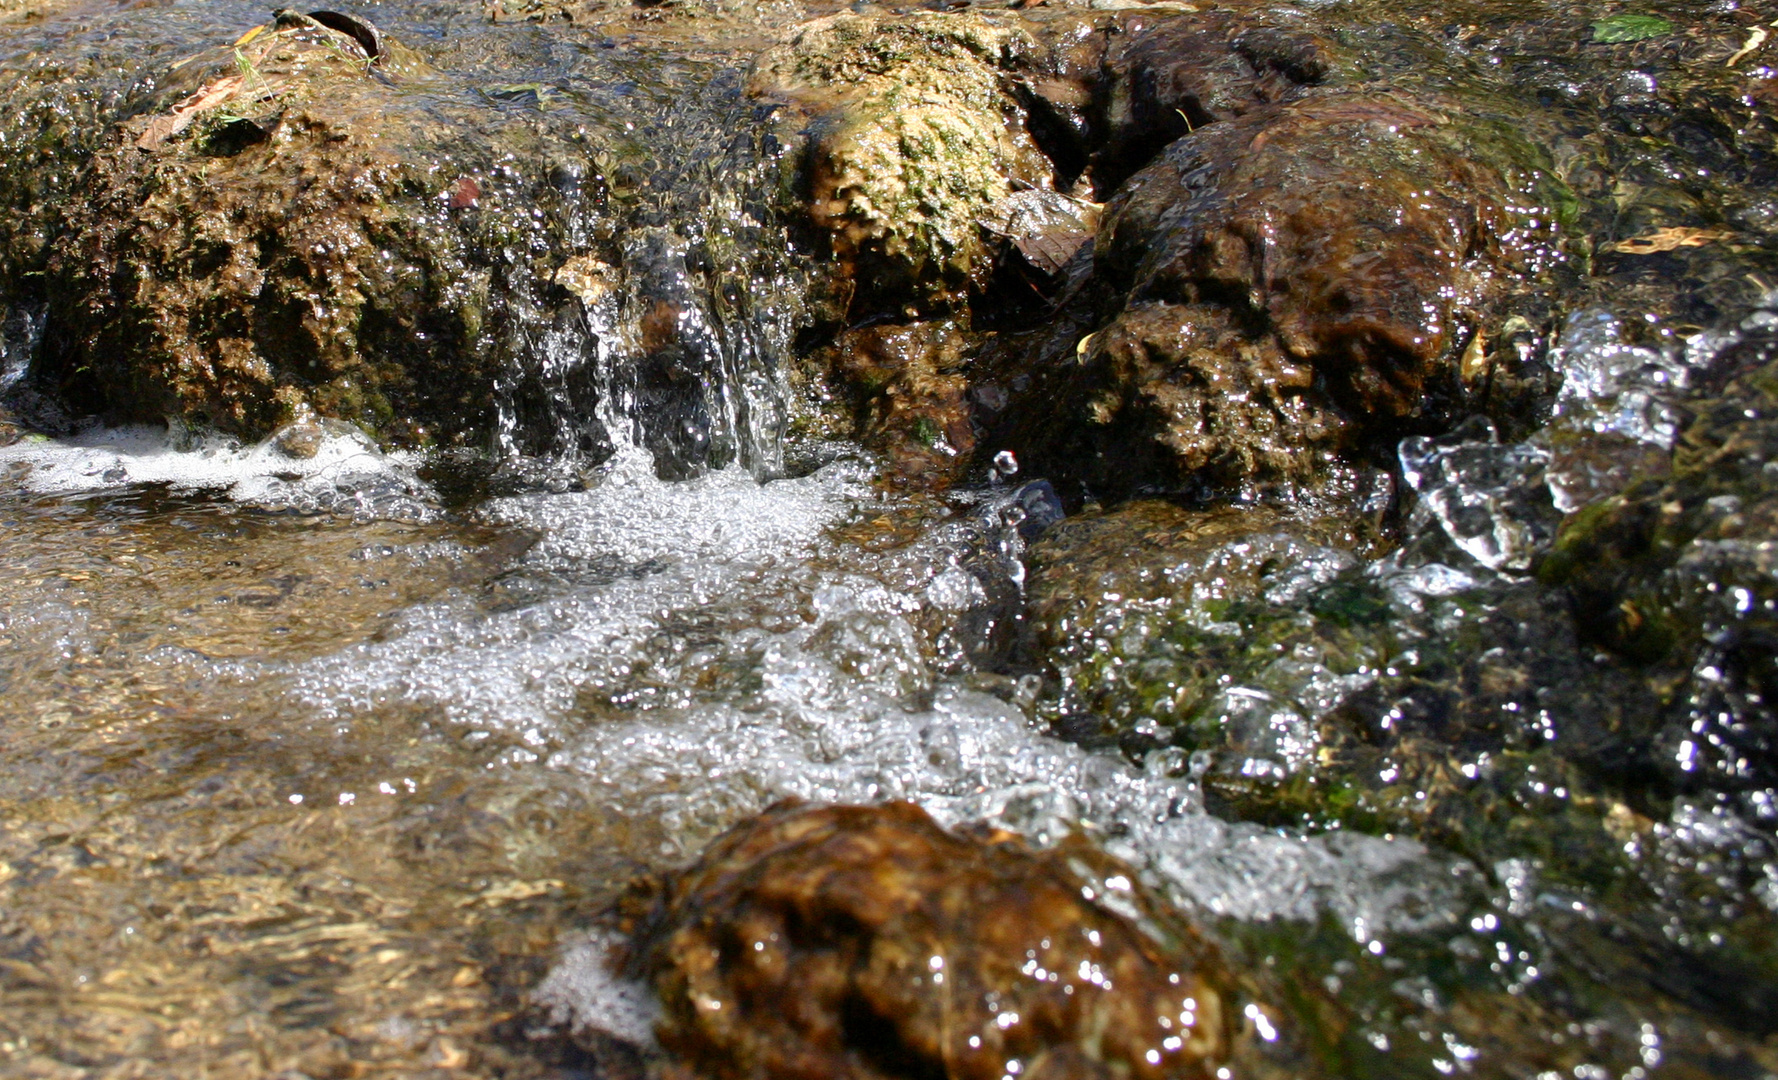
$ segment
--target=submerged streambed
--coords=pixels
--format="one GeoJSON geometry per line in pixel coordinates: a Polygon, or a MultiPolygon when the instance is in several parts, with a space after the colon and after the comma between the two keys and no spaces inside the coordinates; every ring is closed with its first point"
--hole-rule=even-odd
{"type": "MultiPolygon", "coordinates": [[[[836,805],[911,800],[940,823],[1038,850],[1086,843],[1121,863],[1082,863],[1088,901],[1146,928],[1126,877],[1220,950],[1244,1057],[1178,1066],[1184,1076],[1768,1077],[1778,1072],[1778,463],[1778,319],[1770,34],[1734,2],[1625,13],[1546,4],[1038,5],[1015,9],[500,3],[383,3],[319,23],[230,3],[0,5],[0,73],[8,85],[0,396],[0,1076],[34,1077],[626,1076],[674,1069],[653,1044],[654,990],[613,968],[635,882],[681,869],[720,834],[787,796],[836,805]]],[[[931,1075],[932,1064],[864,1046],[856,1075],[931,1075]]]]}

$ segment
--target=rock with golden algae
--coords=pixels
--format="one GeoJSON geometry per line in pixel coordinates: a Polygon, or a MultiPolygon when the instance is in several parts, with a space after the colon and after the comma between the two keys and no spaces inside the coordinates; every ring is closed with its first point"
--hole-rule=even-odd
{"type": "Polygon", "coordinates": [[[948,833],[912,804],[825,808],[786,801],[725,834],[662,894],[629,962],[658,989],[664,1009],[658,1032],[665,1049],[708,1077],[953,1078],[1212,1077],[1241,1042],[1233,982],[1212,947],[1188,933],[1166,938],[1148,913],[1135,923],[1100,900],[1141,913],[1147,902],[1131,873],[1082,843],[1038,853],[1005,836],[979,838],[948,833]]]}
{"type": "Polygon", "coordinates": [[[1021,32],[972,15],[916,15],[892,20],[847,14],[812,21],[758,60],[749,82],[754,93],[791,102],[810,120],[805,133],[811,220],[831,236],[833,253],[855,282],[854,316],[910,304],[926,310],[941,308],[978,284],[988,265],[977,219],[1017,184],[1041,183],[1051,170],[1024,130],[1021,111],[1003,84],[1005,73],[1031,45],[1021,32]]]}

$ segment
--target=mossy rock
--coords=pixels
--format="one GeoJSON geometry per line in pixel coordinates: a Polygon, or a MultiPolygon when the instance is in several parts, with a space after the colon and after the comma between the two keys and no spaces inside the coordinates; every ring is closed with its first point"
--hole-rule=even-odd
{"type": "Polygon", "coordinates": [[[499,190],[491,175],[503,135],[462,129],[433,117],[404,85],[439,77],[392,40],[374,61],[348,35],[299,19],[267,29],[240,46],[202,53],[175,73],[170,86],[105,137],[67,205],[45,270],[52,316],[45,367],[71,401],[120,420],[151,421],[172,417],[255,438],[308,411],[351,421],[393,443],[449,443],[481,440],[492,425],[494,384],[504,361],[492,330],[514,277],[496,266],[525,192],[499,190]]]}
{"type": "Polygon", "coordinates": [[[831,238],[832,250],[851,286],[850,321],[875,313],[936,312],[955,307],[983,282],[989,262],[977,221],[1018,183],[1047,183],[1051,167],[1031,142],[1006,76],[1034,46],[1019,28],[973,15],[919,14],[894,18],[842,14],[813,21],[757,60],[748,81],[752,93],[797,105],[805,151],[803,169],[811,221],[831,238]]]}

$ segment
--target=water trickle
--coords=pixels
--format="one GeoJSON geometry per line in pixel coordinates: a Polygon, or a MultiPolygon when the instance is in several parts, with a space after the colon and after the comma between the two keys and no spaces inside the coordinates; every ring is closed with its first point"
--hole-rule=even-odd
{"type": "Polygon", "coordinates": [[[1502,445],[1491,422],[1478,416],[1445,436],[1406,438],[1398,449],[1404,477],[1421,498],[1416,514],[1436,521],[1458,547],[1488,569],[1525,570],[1553,535],[1559,516],[1551,506],[1543,482],[1548,452],[1529,444],[1502,445]]]}
{"type": "Polygon", "coordinates": [[[45,314],[41,305],[17,304],[13,305],[0,305],[0,395],[6,394],[26,376],[32,358],[35,354],[44,330],[45,314]]]}
{"type": "Polygon", "coordinates": [[[757,109],[740,99],[729,75],[695,91],[695,106],[680,102],[638,135],[673,147],[682,157],[655,160],[646,181],[635,190],[596,195],[574,182],[569,193],[580,205],[568,234],[588,239],[618,234],[605,263],[597,246],[572,255],[554,274],[553,284],[575,296],[575,309],[548,320],[541,317],[497,383],[496,451],[503,456],[548,454],[598,462],[621,446],[643,449],[664,478],[683,479],[736,463],[760,480],[781,474],[789,392],[785,372],[792,338],[807,320],[804,258],[792,245],[776,207],[776,148],[757,109]]]}

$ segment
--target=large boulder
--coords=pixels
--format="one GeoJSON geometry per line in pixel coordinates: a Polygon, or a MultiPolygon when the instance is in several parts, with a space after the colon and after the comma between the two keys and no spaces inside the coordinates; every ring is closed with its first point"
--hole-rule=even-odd
{"type": "Polygon", "coordinates": [[[1146,489],[1209,492],[1314,480],[1334,461],[1440,420],[1441,409],[1461,396],[1460,362],[1481,314],[1511,285],[1546,269],[1557,258],[1553,185],[1537,166],[1537,155],[1502,127],[1457,116],[1450,108],[1375,91],[1319,91],[1284,105],[1257,107],[1179,138],[1110,200],[1072,328],[1050,333],[1024,397],[999,420],[996,434],[1044,472],[1074,478],[1099,495],[1121,497],[1146,489]]]}
{"type": "MultiPolygon", "coordinates": [[[[289,14],[238,46],[213,47],[170,73],[168,85],[105,137],[66,206],[45,269],[51,317],[45,369],[74,403],[124,420],[155,421],[170,417],[255,437],[310,412],[350,420],[394,442],[446,444],[485,437],[493,425],[495,382],[506,362],[496,325],[528,286],[520,268],[545,279],[525,221],[540,203],[560,227],[564,199],[546,181],[498,168],[499,145],[514,133],[467,127],[435,114],[410,85],[439,77],[387,35],[364,36],[289,14]]],[[[548,145],[531,162],[548,176],[548,145]]],[[[570,173],[572,148],[554,147],[570,173]]]]}
{"type": "Polygon", "coordinates": [[[314,415],[350,421],[386,444],[488,446],[499,452],[599,457],[626,438],[652,450],[663,475],[682,475],[738,461],[764,474],[776,468],[782,396],[776,372],[799,317],[797,259],[785,244],[765,116],[705,61],[678,63],[693,46],[671,39],[644,93],[629,78],[633,61],[583,29],[490,26],[481,5],[443,3],[392,8],[381,30],[352,16],[285,12],[255,32],[217,24],[211,8],[149,17],[86,6],[29,31],[50,41],[77,36],[36,62],[24,44],[0,60],[0,75],[19,105],[0,127],[0,285],[16,309],[47,314],[29,378],[7,389],[9,403],[29,396],[37,425],[54,428],[59,418],[42,401],[124,422],[172,421],[253,438],[314,415]]]}
{"type": "Polygon", "coordinates": [[[664,1011],[657,1031],[664,1047],[704,1075],[717,1078],[1060,1077],[1214,1077],[1244,1042],[1241,995],[1211,946],[1186,931],[1163,936],[1161,919],[1130,871],[1079,843],[1041,853],[1008,836],[968,836],[947,832],[910,803],[868,807],[812,807],[787,801],[728,832],[669,884],[637,942],[630,966],[656,986],[664,1011]]]}

